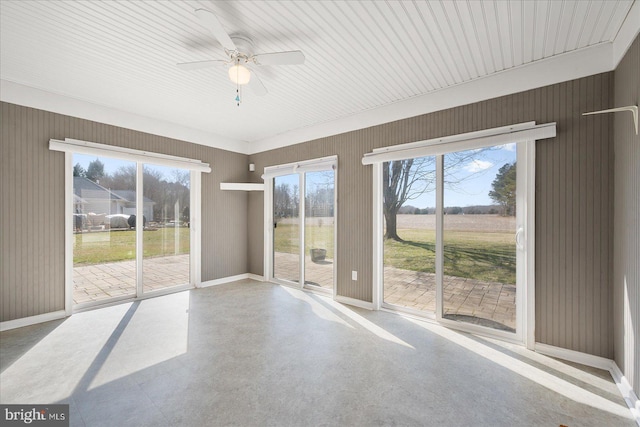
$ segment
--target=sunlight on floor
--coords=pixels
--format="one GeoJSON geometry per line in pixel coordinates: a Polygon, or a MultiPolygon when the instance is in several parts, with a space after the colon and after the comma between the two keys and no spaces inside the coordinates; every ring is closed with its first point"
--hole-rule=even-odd
{"type": "MultiPolygon", "coordinates": [[[[72,395],[95,389],[187,352],[189,292],[181,292],[172,295],[107,307],[80,313],[66,319],[2,372],[0,379],[4,390],[10,390],[18,386],[22,389],[32,383],[30,399],[33,403],[62,401],[72,395]],[[50,354],[57,354],[53,365],[42,366],[41,360],[51,360],[50,354]],[[19,373],[30,372],[24,384],[25,376],[19,373]],[[56,382],[49,381],[53,371],[56,382]],[[22,384],[11,384],[21,378],[22,384]],[[78,341],[77,336],[89,337],[78,341]],[[87,334],[87,328],[92,332],[87,334]]],[[[16,395],[11,400],[17,403],[27,403],[22,396],[16,395]]]]}
{"type": "Polygon", "coordinates": [[[319,296],[305,291],[299,290],[284,286],[280,287],[295,298],[307,302],[311,307],[315,314],[324,319],[338,322],[352,328],[354,327],[333,313],[338,312],[345,316],[365,329],[382,339],[397,344],[413,349],[416,349],[409,344],[375,324],[361,316],[348,307],[340,303],[334,301],[324,296],[319,296]],[[324,307],[329,306],[334,312],[324,307]]]}
{"type": "Polygon", "coordinates": [[[317,301],[313,299],[309,292],[296,289],[286,286],[281,286],[281,288],[294,298],[295,298],[308,304],[315,315],[322,319],[338,323],[342,325],[353,329],[354,327],[333,312],[317,301]]]}
{"type": "Polygon", "coordinates": [[[611,381],[597,376],[574,367],[566,363],[525,348],[521,346],[511,344],[488,338],[482,338],[482,339],[507,349],[512,352],[529,359],[533,362],[544,365],[549,368],[571,377],[582,382],[598,388],[604,392],[618,394],[618,390],[611,381]]]}
{"type": "MultiPolygon", "coordinates": [[[[631,413],[627,407],[615,403],[594,393],[590,392],[534,366],[505,354],[500,351],[483,344],[461,333],[443,327],[418,320],[406,318],[411,322],[443,337],[454,343],[487,359],[507,369],[543,386],[552,391],[582,404],[596,408],[627,419],[632,419],[631,413]]],[[[552,363],[553,368],[563,373],[571,373],[573,368],[569,369],[563,364],[559,365],[552,363]]],[[[540,355],[541,363],[546,364],[545,356],[540,355]]],[[[599,383],[592,378],[592,382],[599,383]]],[[[585,376],[594,376],[584,373],[585,376]]],[[[500,343],[506,347],[508,344],[500,343]]]]}
{"type": "Polygon", "coordinates": [[[119,379],[126,376],[174,358],[187,352],[188,338],[190,292],[179,292],[174,294],[142,301],[116,342],[90,385],[89,390],[119,379]]]}

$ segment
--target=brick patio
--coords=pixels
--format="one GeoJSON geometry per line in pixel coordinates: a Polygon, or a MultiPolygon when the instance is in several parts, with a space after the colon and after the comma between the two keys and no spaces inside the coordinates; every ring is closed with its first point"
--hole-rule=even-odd
{"type": "MultiPolygon", "coordinates": [[[[73,298],[74,304],[80,304],[97,301],[120,296],[135,295],[136,273],[136,262],[133,260],[120,262],[74,267],[74,287],[73,298]]],[[[189,254],[162,257],[146,258],[143,263],[144,281],[144,291],[148,292],[187,283],[189,282],[189,254]]]]}
{"type": "MultiPolygon", "coordinates": [[[[310,256],[305,256],[305,280],[306,284],[316,285],[329,290],[333,290],[333,260],[328,258],[323,261],[317,262],[313,262],[310,256]]],[[[299,278],[299,256],[294,254],[275,252],[274,277],[298,282],[299,278]]]]}
{"type": "MultiPolygon", "coordinates": [[[[515,331],[515,285],[487,282],[451,276],[444,276],[444,305],[443,316],[447,318],[509,331],[515,331]]],[[[435,312],[435,274],[411,271],[390,267],[384,267],[384,302],[421,311],[435,312]]],[[[312,263],[311,258],[305,256],[306,282],[318,284],[324,288],[333,289],[333,265],[332,260],[327,259],[327,264],[312,263]]],[[[298,281],[298,255],[275,252],[275,277],[294,281],[298,281]]]]}
{"type": "MultiPolygon", "coordinates": [[[[486,282],[471,279],[449,276],[444,276],[444,317],[499,329],[511,331],[515,331],[515,285],[486,282]]],[[[74,305],[115,297],[135,294],[135,261],[121,262],[79,267],[74,267],[74,305]]],[[[384,302],[421,311],[435,312],[435,274],[385,267],[384,272],[384,302]]],[[[145,275],[145,291],[153,291],[189,282],[189,254],[145,259],[144,263],[145,275]]],[[[312,262],[310,256],[305,256],[306,283],[331,290],[333,286],[333,260],[327,259],[321,262],[312,262]]],[[[294,254],[275,252],[275,277],[294,281],[298,281],[298,256],[294,254]]]]}
{"type": "MultiPolygon", "coordinates": [[[[515,311],[516,289],[515,285],[487,282],[471,279],[444,275],[443,296],[444,303],[443,316],[450,319],[463,321],[508,331],[515,331],[515,311]]],[[[421,311],[435,312],[436,291],[435,274],[404,270],[392,267],[384,267],[384,302],[421,311]]]]}

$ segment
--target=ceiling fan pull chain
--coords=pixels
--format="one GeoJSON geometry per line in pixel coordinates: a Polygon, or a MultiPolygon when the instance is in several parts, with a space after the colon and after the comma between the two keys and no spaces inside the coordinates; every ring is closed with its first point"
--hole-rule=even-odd
{"type": "MultiPolygon", "coordinates": [[[[240,106],[240,102],[239,87],[240,87],[239,80],[239,67],[236,67],[236,96],[235,100],[237,103],[238,108],[240,106]]],[[[236,61],[237,61],[236,64],[239,65],[239,58],[237,58],[236,61]]]]}

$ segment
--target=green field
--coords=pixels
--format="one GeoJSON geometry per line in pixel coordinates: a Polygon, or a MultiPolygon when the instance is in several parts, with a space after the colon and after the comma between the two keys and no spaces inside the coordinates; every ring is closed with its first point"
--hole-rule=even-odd
{"type": "MultiPolygon", "coordinates": [[[[469,278],[485,281],[515,284],[515,245],[512,233],[455,230],[457,231],[445,231],[445,275],[469,278]]],[[[435,273],[435,230],[415,228],[397,230],[404,243],[386,239],[384,246],[384,265],[408,270],[435,273]]],[[[87,265],[135,259],[135,231],[128,231],[81,233],[75,235],[74,265],[87,265]]],[[[175,236],[173,227],[154,231],[144,231],[144,258],[170,255],[174,254],[175,244],[175,236]]],[[[328,259],[334,259],[333,226],[306,226],[306,255],[312,247],[326,249],[328,259]]],[[[276,252],[297,254],[299,249],[298,225],[280,223],[274,231],[275,240],[274,247],[276,252]]],[[[179,254],[189,253],[189,228],[179,228],[180,243],[179,254]]]]}
{"type": "MultiPolygon", "coordinates": [[[[309,255],[309,250],[313,248],[323,249],[327,250],[326,258],[330,259],[334,259],[334,230],[333,226],[327,225],[322,226],[307,226],[305,238],[306,255],[309,255]]],[[[295,254],[299,252],[299,237],[298,233],[299,227],[297,224],[287,224],[279,223],[277,227],[274,231],[274,250],[278,252],[295,254]]]]}
{"type": "MultiPolygon", "coordinates": [[[[510,284],[515,284],[515,275],[516,265],[513,233],[456,230],[458,231],[445,231],[444,239],[445,275],[477,279],[477,280],[510,284]]],[[[384,244],[384,265],[408,270],[435,273],[435,230],[412,228],[410,229],[399,229],[398,233],[404,242],[386,240],[384,244]]],[[[278,252],[297,254],[299,246],[298,226],[294,224],[278,224],[275,233],[274,249],[278,252]]],[[[306,227],[307,233],[306,239],[307,255],[312,245],[309,240],[333,242],[333,227],[306,227]]],[[[327,258],[333,259],[333,243],[325,247],[321,245],[313,246],[327,249],[327,258]]]]}
{"type": "MultiPolygon", "coordinates": [[[[74,258],[74,266],[98,264],[135,259],[135,229],[125,231],[75,233],[74,258]]],[[[144,230],[143,235],[143,245],[144,257],[148,258],[175,254],[175,228],[161,228],[154,231],[144,230]]],[[[178,254],[189,254],[189,228],[178,228],[179,236],[179,243],[178,254]]]]}
{"type": "MultiPolygon", "coordinates": [[[[482,281],[515,284],[516,263],[515,254],[515,243],[512,233],[504,233],[469,231],[444,231],[444,274],[452,276],[477,279],[482,281]]],[[[435,273],[435,230],[406,229],[397,232],[404,241],[384,240],[384,259],[385,265],[408,270],[435,273]]]]}

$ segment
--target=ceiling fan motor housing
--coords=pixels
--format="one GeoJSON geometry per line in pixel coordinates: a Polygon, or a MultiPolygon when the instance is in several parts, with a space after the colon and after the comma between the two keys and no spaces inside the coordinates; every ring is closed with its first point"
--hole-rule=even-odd
{"type": "Polygon", "coordinates": [[[236,47],[237,56],[241,58],[247,59],[253,55],[253,47],[254,45],[252,40],[247,36],[240,34],[235,34],[230,36],[231,39],[234,43],[236,47]]]}

